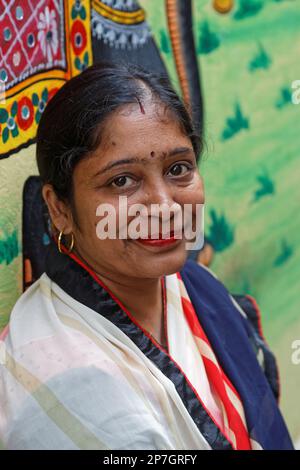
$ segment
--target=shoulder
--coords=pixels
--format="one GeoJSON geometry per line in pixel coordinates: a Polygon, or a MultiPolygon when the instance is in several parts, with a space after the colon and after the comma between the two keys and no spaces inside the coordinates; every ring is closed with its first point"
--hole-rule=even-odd
{"type": "Polygon", "coordinates": [[[51,312],[51,281],[48,276],[44,273],[41,277],[30,286],[20,297],[12,309],[8,325],[1,334],[0,340],[8,344],[11,348],[16,349],[31,341],[37,336],[50,334],[49,328],[51,324],[46,318],[51,312]]]}

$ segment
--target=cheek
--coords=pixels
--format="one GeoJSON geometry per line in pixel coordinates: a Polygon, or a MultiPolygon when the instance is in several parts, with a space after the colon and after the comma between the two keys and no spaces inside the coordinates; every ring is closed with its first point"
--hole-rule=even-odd
{"type": "Polygon", "coordinates": [[[205,194],[203,181],[201,177],[200,176],[197,178],[197,182],[195,184],[195,196],[197,200],[196,202],[200,204],[204,204],[205,200],[205,194]]]}
{"type": "Polygon", "coordinates": [[[204,204],[205,200],[204,189],[202,178],[198,175],[196,175],[192,182],[191,182],[189,186],[177,189],[176,200],[180,205],[189,204],[204,204]]]}
{"type": "Polygon", "coordinates": [[[76,202],[76,213],[79,227],[81,235],[87,237],[92,238],[96,237],[96,230],[97,222],[101,219],[96,214],[97,208],[101,202],[96,198],[91,197],[87,194],[77,194],[75,204],[76,202]]]}
{"type": "Polygon", "coordinates": [[[181,206],[185,215],[184,216],[185,223],[188,228],[193,230],[193,232],[197,232],[202,229],[203,225],[203,205],[205,201],[204,194],[204,189],[202,179],[199,175],[195,175],[194,179],[188,187],[178,189],[176,200],[181,206]],[[183,205],[188,205],[186,212],[183,205]]]}

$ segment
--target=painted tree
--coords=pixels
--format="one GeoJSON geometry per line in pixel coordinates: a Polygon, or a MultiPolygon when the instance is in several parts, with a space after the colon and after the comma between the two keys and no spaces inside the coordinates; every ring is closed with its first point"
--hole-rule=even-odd
{"type": "Polygon", "coordinates": [[[232,138],[232,137],[243,129],[248,129],[249,127],[249,119],[245,117],[238,102],[236,102],[235,107],[234,114],[232,117],[228,117],[226,120],[225,126],[221,136],[222,140],[226,140],[232,138]]]}
{"type": "Polygon", "coordinates": [[[268,69],[272,62],[271,58],[270,57],[267,53],[263,46],[260,44],[258,44],[258,50],[254,57],[251,60],[248,65],[249,72],[253,72],[259,69],[268,69]]]}
{"type": "Polygon", "coordinates": [[[199,32],[198,47],[197,49],[199,54],[208,54],[219,47],[220,45],[220,39],[218,35],[214,32],[212,31],[208,22],[209,21],[202,21],[204,22],[200,23],[199,32]]]}
{"type": "Polygon", "coordinates": [[[228,221],[224,213],[218,215],[215,209],[211,209],[210,212],[211,222],[208,233],[205,237],[206,241],[212,246],[215,251],[222,251],[229,247],[234,241],[234,228],[228,221]]]}
{"type": "Polygon", "coordinates": [[[274,182],[269,175],[267,171],[266,171],[262,174],[257,176],[256,179],[259,185],[259,186],[256,190],[253,197],[253,202],[256,202],[266,195],[273,195],[275,192],[275,186],[274,182]]]}
{"type": "Polygon", "coordinates": [[[2,239],[0,239],[0,264],[3,263],[10,264],[13,260],[13,259],[17,257],[19,253],[19,247],[17,235],[17,231],[16,230],[6,237],[2,239]]]}
{"type": "Polygon", "coordinates": [[[239,20],[244,19],[248,17],[256,15],[259,11],[263,8],[264,4],[262,0],[239,0],[238,8],[235,12],[233,16],[234,19],[239,20]]]}
{"type": "Polygon", "coordinates": [[[282,239],[281,242],[280,252],[273,262],[273,265],[277,267],[282,265],[287,262],[289,258],[293,255],[294,250],[292,246],[285,240],[287,239],[282,239]]]}
{"type": "Polygon", "coordinates": [[[280,109],[292,103],[292,93],[289,86],[283,86],[280,90],[279,94],[281,94],[275,103],[275,106],[279,109],[280,109]]]}

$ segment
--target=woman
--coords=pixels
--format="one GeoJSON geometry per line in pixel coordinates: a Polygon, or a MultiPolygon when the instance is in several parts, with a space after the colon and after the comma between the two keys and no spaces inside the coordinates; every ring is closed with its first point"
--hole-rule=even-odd
{"type": "MultiPolygon", "coordinates": [[[[46,271],[21,297],[12,312],[9,326],[2,338],[0,435],[4,448],[12,449],[293,449],[292,443],[276,402],[276,398],[252,347],[255,337],[266,357],[270,353],[242,310],[225,288],[207,269],[187,259],[186,236],[181,226],[182,238],[175,236],[175,217],[170,215],[170,231],[164,239],[161,215],[159,230],[155,237],[99,238],[99,221],[104,221],[103,204],[109,204],[119,216],[121,195],[128,204],[128,226],[136,218],[129,213],[135,203],[147,208],[154,204],[184,208],[187,203],[193,208],[191,226],[196,224],[196,207],[204,203],[203,183],[197,168],[196,156],[201,153],[202,142],[193,130],[189,115],[167,80],[136,68],[106,64],[94,65],[64,85],[46,107],[39,126],[37,138],[37,163],[43,183],[43,195],[53,224],[55,241],[49,248],[46,271]]],[[[119,236],[121,226],[117,217],[116,229],[119,236]]]]}

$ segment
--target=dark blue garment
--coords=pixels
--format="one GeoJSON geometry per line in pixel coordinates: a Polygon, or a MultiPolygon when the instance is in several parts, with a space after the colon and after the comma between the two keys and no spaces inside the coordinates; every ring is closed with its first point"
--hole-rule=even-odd
{"type": "Polygon", "coordinates": [[[251,340],[253,330],[248,319],[244,317],[234,305],[224,285],[205,269],[193,261],[188,260],[182,270],[181,275],[190,298],[200,322],[207,336],[219,362],[225,373],[238,392],[243,404],[249,433],[251,438],[258,442],[264,449],[293,450],[293,445],[289,433],[283,419],[271,387],[256,357],[251,340]]]}

